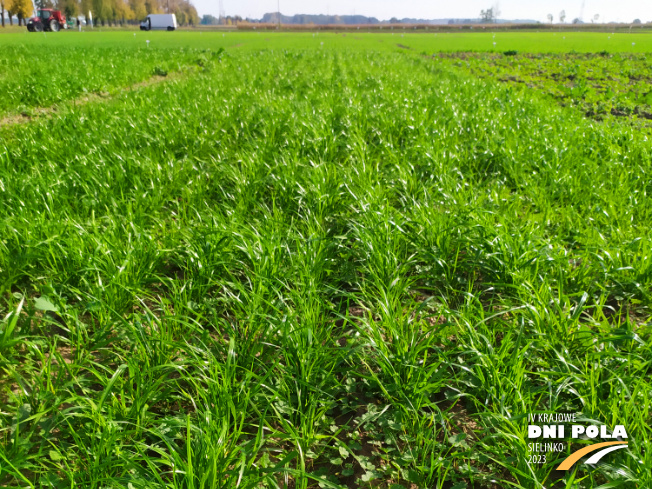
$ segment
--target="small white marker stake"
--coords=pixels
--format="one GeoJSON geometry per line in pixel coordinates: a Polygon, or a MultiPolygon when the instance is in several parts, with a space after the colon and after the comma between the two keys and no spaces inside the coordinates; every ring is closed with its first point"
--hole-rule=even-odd
{"type": "Polygon", "coordinates": [[[148,40],[146,40],[147,46],[148,48],[149,46],[150,41],[148,40]]]}

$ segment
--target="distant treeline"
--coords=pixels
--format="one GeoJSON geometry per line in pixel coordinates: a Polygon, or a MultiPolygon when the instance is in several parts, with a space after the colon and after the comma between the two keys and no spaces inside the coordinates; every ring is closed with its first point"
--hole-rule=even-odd
{"type": "MultiPolygon", "coordinates": [[[[338,25],[352,26],[401,24],[410,25],[451,25],[474,24],[481,23],[480,19],[437,19],[395,18],[381,21],[374,17],[369,17],[362,15],[327,15],[321,14],[317,15],[297,14],[292,16],[280,15],[280,20],[278,13],[265,13],[261,19],[243,18],[239,16],[228,16],[221,19],[212,15],[204,15],[201,21],[202,25],[237,25],[243,22],[250,24],[262,24],[279,25],[279,20],[282,25],[317,25],[321,26],[338,25]]],[[[537,21],[521,21],[527,23],[533,23],[537,21]]],[[[505,21],[498,20],[497,24],[505,21]]]]}
{"type": "Polygon", "coordinates": [[[35,0],[34,4],[31,0],[0,0],[0,15],[2,19],[2,26],[5,25],[4,11],[8,14],[7,19],[11,25],[15,16],[20,26],[33,15],[34,9],[53,8],[62,11],[67,18],[74,19],[81,15],[89,22],[91,12],[94,22],[103,25],[121,25],[135,23],[144,19],[149,13],[175,13],[179,25],[196,25],[200,22],[195,6],[188,0],[35,0]]]}
{"type": "Polygon", "coordinates": [[[641,20],[637,19],[630,24],[600,23],[585,23],[578,18],[571,22],[558,24],[550,23],[544,23],[530,19],[518,19],[514,20],[500,19],[494,19],[489,22],[485,19],[479,18],[448,18],[436,19],[398,18],[394,17],[388,20],[380,20],[374,17],[369,17],[362,15],[320,15],[298,14],[289,16],[273,12],[264,14],[261,19],[243,18],[239,16],[228,16],[220,18],[210,15],[204,15],[201,21],[202,25],[226,25],[246,29],[256,26],[263,29],[271,27],[276,28],[280,23],[286,29],[301,29],[316,26],[323,28],[374,28],[381,29],[391,25],[400,26],[409,26],[417,29],[433,27],[442,28],[449,27],[454,30],[463,29],[470,29],[479,26],[489,26],[502,29],[526,28],[543,29],[570,29],[593,30],[612,29],[616,26],[642,26],[641,20]]]}
{"type": "Polygon", "coordinates": [[[596,23],[588,24],[547,24],[543,23],[533,24],[510,23],[492,24],[402,24],[390,25],[386,23],[349,25],[343,24],[318,25],[314,24],[284,24],[280,25],[273,23],[255,23],[244,21],[230,24],[239,30],[276,30],[280,29],[284,31],[312,31],[316,30],[327,31],[348,31],[357,30],[386,32],[391,30],[405,32],[458,32],[462,31],[477,32],[488,30],[492,32],[525,30],[534,31],[577,31],[616,32],[631,32],[652,29],[652,23],[644,24],[600,24],[596,23]]]}

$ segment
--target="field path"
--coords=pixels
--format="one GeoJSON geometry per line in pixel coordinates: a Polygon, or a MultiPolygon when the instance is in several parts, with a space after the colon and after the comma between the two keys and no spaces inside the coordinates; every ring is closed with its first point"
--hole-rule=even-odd
{"type": "Polygon", "coordinates": [[[30,112],[24,112],[6,115],[0,119],[0,128],[6,126],[28,123],[36,119],[54,116],[62,106],[68,105],[81,106],[91,103],[104,101],[113,99],[125,91],[132,91],[168,81],[174,81],[186,78],[190,74],[187,72],[173,72],[166,75],[154,75],[146,80],[126,86],[112,94],[106,92],[90,93],[78,98],[46,107],[39,107],[31,109],[30,112]]]}

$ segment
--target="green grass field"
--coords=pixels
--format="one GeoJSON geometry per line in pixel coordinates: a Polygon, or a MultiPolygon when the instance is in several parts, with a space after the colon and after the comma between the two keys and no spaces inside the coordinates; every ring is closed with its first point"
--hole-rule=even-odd
{"type": "Polygon", "coordinates": [[[15,30],[5,35],[0,35],[0,46],[70,46],[126,48],[145,47],[144,40],[150,38],[152,48],[188,47],[195,48],[237,47],[244,50],[279,49],[321,49],[352,50],[395,51],[398,43],[418,52],[459,51],[502,51],[512,49],[533,53],[564,52],[596,52],[600,51],[646,53],[652,52],[652,31],[627,33],[623,32],[512,32],[483,30],[483,32],[427,32],[411,33],[409,28],[404,30],[397,28],[391,32],[368,32],[363,29],[337,33],[325,31],[304,32],[242,31],[221,32],[212,30],[179,31],[172,34],[165,32],[148,32],[120,30],[72,32],[34,34],[15,30]]]}
{"type": "MultiPolygon", "coordinates": [[[[522,53],[610,52],[618,57],[594,59],[627,90],[622,67],[630,60],[643,78],[649,69],[638,53],[650,52],[649,34],[557,33],[392,34],[198,33],[65,32],[58,35],[5,34],[0,40],[0,125],[0,487],[174,488],[567,488],[651,488],[652,348],[649,306],[652,289],[652,151],[649,132],[628,118],[591,119],[581,103],[557,104],[544,89],[499,81],[510,69],[500,53],[512,49],[522,53]],[[566,473],[554,470],[567,455],[594,440],[578,440],[532,464],[527,414],[570,413],[598,425],[625,425],[629,444],[593,465],[578,464],[566,473]],[[487,51],[482,63],[432,57],[439,51],[487,51]],[[497,76],[478,76],[478,70],[496,70],[497,76]]],[[[560,57],[543,56],[542,73],[559,64],[560,57]]],[[[582,61],[580,79],[597,65],[582,61]]]]}

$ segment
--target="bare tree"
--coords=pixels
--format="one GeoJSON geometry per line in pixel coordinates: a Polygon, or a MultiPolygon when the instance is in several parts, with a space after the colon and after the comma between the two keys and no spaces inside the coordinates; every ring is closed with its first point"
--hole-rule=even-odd
{"type": "Polygon", "coordinates": [[[493,10],[494,22],[497,22],[500,15],[501,15],[500,4],[498,1],[493,5],[492,10],[493,10]]]}
{"type": "Polygon", "coordinates": [[[597,22],[600,16],[599,14],[595,14],[593,17],[592,22],[597,22]]]}
{"type": "Polygon", "coordinates": [[[548,21],[552,24],[553,22],[553,16],[552,14],[548,14],[547,17],[548,21]]]}
{"type": "Polygon", "coordinates": [[[495,16],[493,7],[490,8],[486,10],[481,10],[480,17],[481,21],[484,23],[493,23],[495,20],[495,16]]]}
{"type": "Polygon", "coordinates": [[[560,23],[564,23],[566,17],[566,13],[565,10],[562,10],[559,15],[559,19],[560,23]]]}

